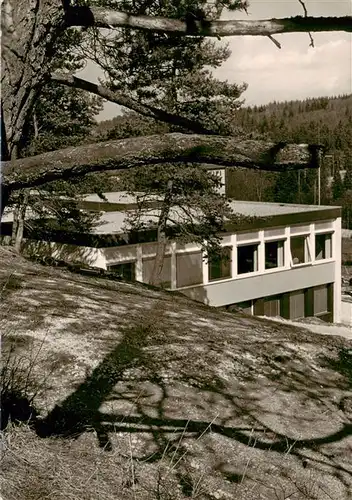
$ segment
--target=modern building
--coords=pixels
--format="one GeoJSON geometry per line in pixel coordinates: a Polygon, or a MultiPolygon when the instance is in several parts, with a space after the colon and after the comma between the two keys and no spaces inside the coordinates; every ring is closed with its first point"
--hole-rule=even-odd
{"type": "MultiPolygon", "coordinates": [[[[250,314],[282,317],[292,319],[315,316],[327,321],[340,322],[341,316],[341,207],[236,201],[230,201],[233,211],[243,216],[246,222],[234,225],[229,223],[221,235],[221,244],[223,251],[221,258],[208,262],[199,244],[180,244],[173,240],[167,245],[161,276],[162,283],[165,288],[179,291],[193,299],[217,307],[237,307],[250,314]]],[[[156,252],[155,232],[134,239],[124,231],[127,212],[136,207],[135,199],[125,193],[106,193],[108,204],[95,195],[86,196],[84,207],[101,213],[101,217],[92,234],[75,240],[68,235],[47,241],[26,240],[24,244],[24,251],[37,254],[50,254],[57,259],[79,261],[89,265],[116,272],[125,279],[149,283],[152,274],[156,252]]],[[[225,188],[225,169],[216,169],[223,182],[222,193],[225,188]]],[[[152,203],[155,209],[158,203],[156,198],[152,203]]]]}
{"type": "MultiPolygon", "coordinates": [[[[250,314],[282,317],[292,319],[315,316],[327,321],[339,322],[341,317],[341,220],[339,207],[231,201],[231,206],[235,212],[251,218],[250,222],[234,226],[228,225],[221,237],[223,252],[221,258],[208,262],[197,244],[180,244],[174,241],[167,245],[161,276],[164,288],[178,290],[191,298],[216,307],[225,306],[229,307],[236,306],[250,314]]],[[[55,242],[27,240],[25,244],[27,252],[36,253],[46,252],[59,259],[81,261],[87,264],[115,272],[127,279],[149,283],[157,250],[155,241],[132,242],[127,240],[123,232],[126,210],[103,212],[99,223],[94,230],[94,243],[88,240],[72,243],[58,238],[55,242]]]]}

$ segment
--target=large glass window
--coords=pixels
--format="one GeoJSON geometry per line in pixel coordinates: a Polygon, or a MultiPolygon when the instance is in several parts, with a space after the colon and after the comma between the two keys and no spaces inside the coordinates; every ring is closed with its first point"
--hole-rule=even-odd
{"type": "Polygon", "coordinates": [[[237,249],[237,265],[238,269],[237,270],[238,274],[243,274],[258,271],[258,244],[252,244],[250,245],[239,246],[237,249]]]}
{"type": "Polygon", "coordinates": [[[310,262],[311,261],[309,249],[308,238],[307,236],[295,236],[290,238],[290,243],[292,263],[294,265],[310,262]]]}
{"type": "Polygon", "coordinates": [[[305,316],[305,295],[304,290],[296,290],[298,291],[291,292],[290,295],[289,301],[290,315],[290,319],[295,319],[304,318],[305,316]]]}
{"type": "MultiPolygon", "coordinates": [[[[160,282],[161,286],[163,286],[167,288],[171,287],[171,256],[165,256],[163,260],[163,264],[160,276],[160,282]]],[[[150,283],[152,277],[153,269],[154,271],[155,258],[150,258],[146,259],[143,259],[143,263],[142,274],[144,283],[150,283]]]]}
{"type": "Polygon", "coordinates": [[[332,256],[332,234],[330,233],[328,234],[316,234],[315,239],[315,256],[316,260],[327,259],[331,258],[332,256]]]}
{"type": "Polygon", "coordinates": [[[328,289],[327,285],[323,285],[314,288],[314,315],[315,315],[328,312],[328,289]]]}
{"type": "Polygon", "coordinates": [[[270,269],[284,266],[284,241],[272,241],[265,243],[265,269],[270,269]]]}
{"type": "Polygon", "coordinates": [[[272,317],[279,316],[280,314],[280,296],[272,296],[264,298],[264,315],[267,316],[272,317]]]}
{"type": "Polygon", "coordinates": [[[202,262],[202,256],[201,252],[195,252],[191,253],[184,253],[176,255],[176,273],[177,287],[183,287],[203,283],[202,262]]]}
{"type": "Polygon", "coordinates": [[[123,263],[115,264],[108,266],[108,271],[115,273],[120,277],[126,280],[130,281],[134,281],[135,279],[135,262],[125,262],[123,263]]]}
{"type": "Polygon", "coordinates": [[[223,247],[219,255],[213,256],[209,260],[208,266],[209,274],[209,281],[217,280],[222,279],[231,278],[231,259],[232,247],[223,247]]]}

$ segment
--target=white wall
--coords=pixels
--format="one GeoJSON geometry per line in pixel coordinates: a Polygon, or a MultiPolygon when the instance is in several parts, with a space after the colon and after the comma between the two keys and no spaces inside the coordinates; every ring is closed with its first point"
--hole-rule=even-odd
{"type": "Polygon", "coordinates": [[[341,246],[342,242],[341,235],[341,218],[337,218],[334,222],[333,248],[333,253],[334,259],[336,263],[334,285],[334,314],[333,321],[337,323],[341,321],[341,282],[342,278],[341,273],[341,250],[342,252],[341,246]]]}
{"type": "Polygon", "coordinates": [[[329,262],[320,265],[312,266],[308,265],[303,267],[281,270],[253,276],[243,275],[243,277],[210,283],[203,286],[191,287],[179,291],[196,300],[203,300],[209,305],[218,307],[239,302],[245,301],[311,287],[333,282],[335,274],[335,262],[329,262]]]}
{"type": "Polygon", "coordinates": [[[352,326],[352,299],[351,301],[345,300],[342,297],[341,306],[341,317],[340,319],[341,323],[352,326]]]}

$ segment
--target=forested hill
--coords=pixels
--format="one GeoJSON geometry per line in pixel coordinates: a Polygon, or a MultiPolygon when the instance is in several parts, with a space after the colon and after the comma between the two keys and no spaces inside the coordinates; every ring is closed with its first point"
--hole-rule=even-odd
{"type": "Polygon", "coordinates": [[[352,95],[344,95],[331,98],[323,97],[296,101],[274,102],[264,106],[244,107],[238,110],[234,119],[234,123],[248,132],[254,132],[276,141],[286,141],[323,144],[326,148],[322,164],[320,190],[319,187],[317,171],[308,169],[303,172],[288,172],[273,174],[262,172],[243,172],[233,169],[228,176],[228,195],[232,197],[262,201],[271,201],[293,203],[333,204],[342,206],[343,225],[347,228],[352,228],[352,95]]]}
{"type": "Polygon", "coordinates": [[[352,94],[329,98],[327,97],[313,98],[302,100],[270,103],[265,105],[250,107],[244,107],[237,112],[235,119],[237,124],[248,131],[256,131],[263,134],[267,134],[275,140],[284,140],[296,142],[317,143],[324,144],[327,148],[327,152],[334,155],[335,161],[342,169],[346,167],[345,163],[351,161],[352,145],[352,94]]]}
{"type": "MultiPolygon", "coordinates": [[[[349,161],[352,155],[352,94],[333,97],[324,97],[302,100],[279,102],[274,102],[264,105],[240,108],[234,116],[234,126],[243,128],[249,132],[257,132],[276,140],[284,140],[296,142],[321,143],[327,147],[327,152],[334,155],[334,161],[341,169],[345,169],[345,163],[349,161]]],[[[127,119],[120,115],[110,120],[106,120],[97,124],[95,133],[102,136],[107,135],[113,130],[122,126],[125,130],[127,121],[133,135],[133,122],[137,118],[127,119]]],[[[137,119],[136,128],[140,128],[139,118],[137,119]]],[[[150,134],[150,122],[147,128],[150,134]]]]}

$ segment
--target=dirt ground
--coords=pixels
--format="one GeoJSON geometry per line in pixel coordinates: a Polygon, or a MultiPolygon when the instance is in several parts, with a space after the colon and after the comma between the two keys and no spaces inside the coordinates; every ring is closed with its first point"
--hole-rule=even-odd
{"type": "Polygon", "coordinates": [[[158,291],[147,286],[86,277],[34,264],[18,257],[8,250],[0,249],[1,328],[3,335],[3,360],[10,352],[19,359],[22,371],[30,366],[30,378],[37,382],[35,404],[39,414],[34,424],[10,425],[2,437],[2,492],[4,500],[53,499],[150,499],[171,500],[193,498],[208,500],[243,499],[283,500],[324,499],[346,500],[352,493],[352,342],[340,336],[320,335],[299,326],[219,311],[191,301],[177,294],[158,291]]]}

